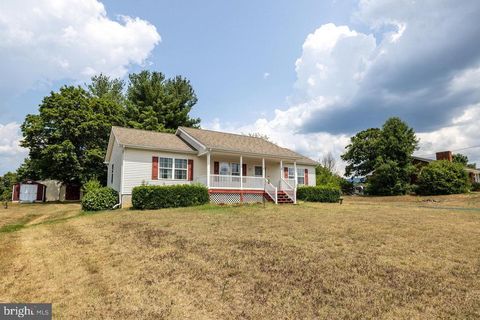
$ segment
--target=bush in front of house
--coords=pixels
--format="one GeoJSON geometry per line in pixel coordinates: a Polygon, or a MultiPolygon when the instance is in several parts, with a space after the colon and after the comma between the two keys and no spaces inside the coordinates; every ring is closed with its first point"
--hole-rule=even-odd
{"type": "Polygon", "coordinates": [[[471,191],[480,191],[480,182],[473,182],[471,186],[471,191]]]}
{"type": "Polygon", "coordinates": [[[132,204],[133,208],[142,210],[149,209],[154,209],[180,207],[184,207],[205,204],[209,202],[209,197],[208,190],[205,186],[193,184],[194,185],[152,186],[138,186],[132,189],[132,204]]]}
{"type": "Polygon", "coordinates": [[[94,178],[95,179],[91,179],[88,181],[82,186],[83,192],[84,195],[88,194],[91,191],[96,190],[102,188],[102,186],[98,179],[94,178]]]}
{"type": "Polygon", "coordinates": [[[423,167],[419,175],[417,183],[418,184],[417,193],[423,195],[440,195],[464,193],[468,191],[469,185],[468,174],[464,169],[463,165],[443,160],[444,161],[434,161],[423,167]]]}
{"type": "Polygon", "coordinates": [[[101,187],[103,188],[92,189],[85,194],[82,199],[82,209],[85,211],[92,211],[109,210],[113,208],[118,202],[119,197],[117,191],[111,188],[107,187],[101,187]]]}
{"type": "Polygon", "coordinates": [[[306,201],[315,202],[329,202],[333,203],[338,202],[341,196],[341,192],[339,187],[331,186],[301,186],[303,187],[298,187],[297,192],[297,199],[306,201]]]}

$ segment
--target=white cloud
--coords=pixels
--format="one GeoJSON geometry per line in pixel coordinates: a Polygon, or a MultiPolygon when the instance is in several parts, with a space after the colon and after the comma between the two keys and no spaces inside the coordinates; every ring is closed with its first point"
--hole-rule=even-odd
{"type": "Polygon", "coordinates": [[[266,72],[263,74],[263,78],[266,79],[270,77],[270,73],[268,72],[266,72]]]}
{"type": "MultiPolygon", "coordinates": [[[[277,109],[269,119],[264,117],[249,125],[216,125],[217,129],[224,129],[237,132],[258,132],[269,135],[276,142],[316,159],[330,151],[337,156],[343,152],[350,136],[359,130],[374,126],[380,126],[388,117],[399,116],[415,128],[421,140],[419,154],[429,154],[441,150],[454,150],[478,144],[478,120],[480,116],[480,47],[476,44],[479,37],[478,16],[480,12],[480,2],[475,1],[433,0],[418,1],[404,0],[361,0],[357,11],[352,14],[355,20],[371,30],[372,34],[357,31],[348,26],[337,26],[331,23],[323,25],[307,36],[302,47],[302,53],[295,63],[297,76],[294,95],[289,97],[290,105],[282,109],[277,109]]],[[[474,161],[480,162],[480,149],[469,149],[464,152],[474,161]]]]}
{"type": "MultiPolygon", "coordinates": [[[[70,80],[81,82],[87,80],[93,75],[101,72],[114,77],[123,77],[131,66],[145,64],[156,44],[160,42],[160,35],[152,24],[142,19],[126,16],[119,16],[112,20],[108,15],[103,4],[96,0],[27,0],[23,1],[3,0],[0,4],[0,69],[2,73],[0,80],[0,119],[18,119],[23,112],[33,111],[21,105],[10,106],[8,100],[38,86],[49,88],[54,81],[70,80]]],[[[26,153],[18,144],[19,138],[19,125],[14,122],[0,125],[0,172],[16,169],[26,153]]]]}
{"type": "Polygon", "coordinates": [[[368,35],[351,30],[348,26],[339,26],[329,23],[322,26],[312,33],[308,35],[304,43],[301,57],[296,60],[295,67],[297,75],[297,80],[295,85],[298,90],[297,94],[299,99],[310,98],[314,98],[319,96],[338,97],[345,99],[352,97],[358,91],[358,85],[362,78],[368,66],[368,62],[376,47],[375,39],[372,35],[368,35]]]}
{"type": "Polygon", "coordinates": [[[67,1],[49,0],[29,0],[23,1],[5,0],[0,3],[0,67],[2,74],[0,81],[0,91],[3,95],[23,92],[40,83],[49,83],[61,79],[84,80],[99,72],[118,77],[124,76],[131,65],[135,64],[140,65],[144,63],[155,46],[160,40],[160,35],[152,24],[139,18],[120,16],[113,20],[108,17],[104,5],[96,0],[71,0],[67,1]]]}
{"type": "Polygon", "coordinates": [[[0,174],[9,170],[16,170],[20,162],[24,159],[27,154],[27,150],[20,146],[21,135],[20,130],[20,124],[13,122],[4,125],[0,124],[0,174]]]}
{"type": "Polygon", "coordinates": [[[420,149],[417,153],[418,155],[433,158],[435,158],[435,152],[449,150],[467,155],[472,162],[476,162],[480,166],[480,147],[470,148],[468,147],[479,146],[478,133],[479,126],[478,123],[478,119],[480,119],[480,102],[479,104],[470,106],[461,114],[452,120],[452,125],[430,132],[421,132],[417,134],[420,139],[420,149]]]}

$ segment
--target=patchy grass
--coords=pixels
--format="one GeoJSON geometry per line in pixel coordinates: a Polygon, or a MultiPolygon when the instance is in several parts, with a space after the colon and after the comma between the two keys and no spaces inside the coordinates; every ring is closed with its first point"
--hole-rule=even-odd
{"type": "Polygon", "coordinates": [[[0,223],[10,226],[23,217],[34,214],[38,217],[28,221],[22,230],[0,234],[0,301],[53,302],[54,318],[69,319],[102,318],[136,319],[141,318],[244,319],[311,318],[340,318],[344,319],[375,318],[399,319],[480,318],[480,201],[478,193],[464,196],[418,198],[414,197],[376,198],[346,197],[343,205],[304,203],[297,206],[273,206],[222,207],[208,205],[199,207],[148,211],[120,210],[92,215],[79,215],[79,205],[36,205],[7,209],[14,218],[7,219],[1,210],[0,223]]]}

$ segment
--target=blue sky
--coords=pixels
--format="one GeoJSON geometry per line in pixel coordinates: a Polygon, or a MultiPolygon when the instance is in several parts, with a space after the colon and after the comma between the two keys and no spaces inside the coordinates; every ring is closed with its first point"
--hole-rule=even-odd
{"type": "MultiPolygon", "coordinates": [[[[415,128],[421,140],[419,155],[432,157],[435,151],[452,150],[478,145],[478,119],[480,114],[480,28],[476,19],[480,14],[480,1],[427,0],[414,2],[409,0],[309,1],[177,1],[77,0],[63,1],[43,0],[7,1],[0,3],[0,96],[0,173],[16,169],[28,152],[17,145],[21,137],[19,127],[27,113],[35,113],[43,96],[65,84],[83,84],[94,74],[101,72],[124,79],[128,73],[146,69],[164,72],[167,76],[182,75],[190,79],[199,99],[192,114],[202,118],[202,127],[239,133],[258,132],[268,135],[273,141],[317,159],[330,152],[338,158],[352,134],[359,130],[380,125],[390,116],[399,116],[415,128]]],[[[473,161],[480,162],[480,147],[462,150],[473,161]]]]}
{"type": "Polygon", "coordinates": [[[146,19],[156,26],[162,37],[162,41],[153,52],[151,69],[159,70],[170,76],[181,74],[191,80],[199,98],[194,114],[207,122],[219,117],[231,121],[242,123],[255,120],[263,113],[272,112],[274,108],[285,104],[286,96],[290,94],[295,80],[294,62],[301,53],[301,47],[306,35],[313,31],[321,24],[333,21],[343,24],[349,21],[353,1],[275,1],[274,6],[272,1],[218,1],[135,1],[105,1],[106,9],[112,16],[124,13],[146,19]],[[269,74],[268,79],[263,78],[265,73],[269,74]]]}

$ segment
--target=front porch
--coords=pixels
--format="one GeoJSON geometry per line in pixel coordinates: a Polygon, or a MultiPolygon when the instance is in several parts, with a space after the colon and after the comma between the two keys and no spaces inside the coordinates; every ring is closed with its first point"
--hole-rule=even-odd
{"type": "Polygon", "coordinates": [[[271,201],[275,203],[296,203],[296,193],[298,174],[296,161],[289,161],[281,159],[246,157],[242,155],[234,155],[226,153],[206,153],[207,167],[206,174],[201,176],[197,177],[196,182],[201,183],[207,186],[209,190],[211,201],[215,203],[251,203],[267,201],[271,201]],[[283,166],[288,164],[292,167],[292,171],[283,166]]]}

